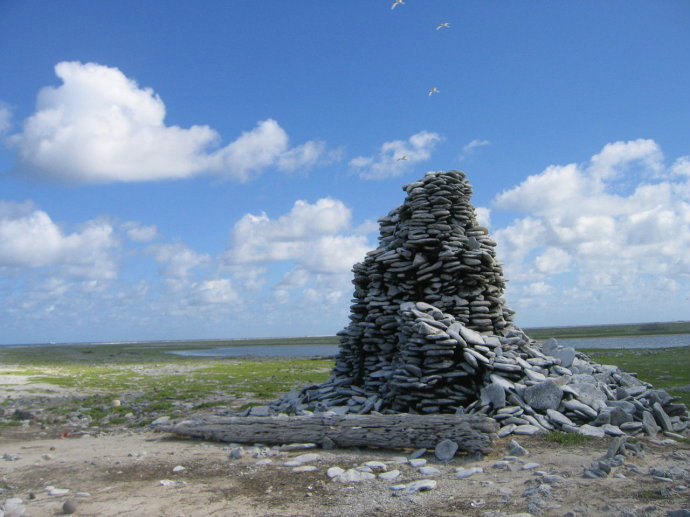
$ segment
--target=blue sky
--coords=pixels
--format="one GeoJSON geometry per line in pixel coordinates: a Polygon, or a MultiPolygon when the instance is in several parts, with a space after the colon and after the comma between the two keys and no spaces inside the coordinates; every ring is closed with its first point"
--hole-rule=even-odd
{"type": "Polygon", "coordinates": [[[601,2],[408,0],[391,10],[391,1],[127,1],[0,1],[0,343],[209,338],[333,334],[346,324],[351,292],[350,266],[377,244],[376,220],[403,201],[401,186],[432,170],[464,169],[473,187],[478,215],[499,242],[498,254],[510,284],[505,294],[522,327],[689,319],[690,257],[690,6],[686,1],[617,1],[601,2]]]}

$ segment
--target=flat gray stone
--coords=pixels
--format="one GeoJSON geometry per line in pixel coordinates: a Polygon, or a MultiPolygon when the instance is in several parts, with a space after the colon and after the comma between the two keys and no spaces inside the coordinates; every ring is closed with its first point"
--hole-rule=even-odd
{"type": "Polygon", "coordinates": [[[579,401],[595,409],[596,409],[600,406],[605,405],[607,398],[606,394],[594,384],[588,383],[577,383],[568,385],[568,388],[572,391],[576,393],[576,396],[579,401]]]}
{"type": "Polygon", "coordinates": [[[396,469],[378,474],[378,478],[386,481],[390,481],[400,476],[400,471],[396,469]]]}
{"type": "Polygon", "coordinates": [[[489,404],[489,403],[496,409],[504,408],[506,404],[506,398],[503,385],[497,382],[493,382],[480,390],[480,397],[482,405],[489,404]]]}
{"type": "Polygon", "coordinates": [[[307,472],[312,472],[318,469],[317,468],[316,466],[308,465],[301,465],[303,466],[298,466],[293,468],[292,471],[296,473],[307,472]]]}
{"type": "Polygon", "coordinates": [[[613,458],[617,455],[624,450],[624,446],[627,438],[621,437],[614,437],[611,441],[609,445],[608,449],[604,457],[604,458],[609,459],[613,458]]]}
{"type": "Polygon", "coordinates": [[[565,368],[569,368],[572,364],[576,356],[576,352],[573,348],[569,347],[561,347],[553,352],[551,355],[561,361],[561,366],[565,368]]]}
{"type": "Polygon", "coordinates": [[[605,432],[602,428],[596,427],[586,424],[584,424],[578,428],[578,433],[587,436],[597,438],[602,438],[605,436],[605,432]]]}
{"type": "Polygon", "coordinates": [[[377,477],[372,473],[359,471],[355,469],[349,469],[332,479],[342,483],[355,483],[373,480],[377,477]]]}
{"type": "Polygon", "coordinates": [[[545,341],[542,345],[542,352],[547,355],[552,355],[552,354],[559,346],[557,340],[554,338],[549,338],[549,339],[545,341]]]}
{"type": "Polygon", "coordinates": [[[632,432],[634,433],[643,429],[643,425],[642,422],[626,422],[626,423],[619,425],[620,429],[626,432],[632,432]]]}
{"type": "Polygon", "coordinates": [[[690,517],[690,509],[684,509],[680,508],[682,509],[675,509],[667,510],[666,515],[666,517],[690,517]]]}
{"type": "Polygon", "coordinates": [[[625,436],[626,433],[620,429],[620,427],[610,424],[606,424],[600,427],[604,430],[605,434],[613,436],[625,436]]]}
{"type": "Polygon", "coordinates": [[[418,470],[419,473],[425,476],[431,476],[440,475],[441,471],[436,468],[431,466],[423,466],[425,467],[420,467],[418,470]]]}
{"type": "Polygon", "coordinates": [[[249,414],[251,416],[256,416],[263,417],[270,416],[272,413],[271,409],[267,406],[263,405],[261,406],[254,406],[250,409],[249,414]]]}
{"type": "MultiPolygon", "coordinates": [[[[613,407],[610,412],[610,424],[617,426],[619,426],[622,424],[633,420],[633,415],[627,411],[620,407],[613,407]]],[[[652,416],[650,413],[650,417],[652,416]]]]}
{"type": "Polygon", "coordinates": [[[490,380],[494,383],[498,384],[505,390],[515,389],[515,384],[511,381],[500,375],[494,373],[490,375],[490,380]]]}
{"type": "Polygon", "coordinates": [[[364,463],[364,467],[365,466],[373,470],[379,470],[383,471],[387,470],[387,465],[384,463],[380,461],[368,461],[364,463]]]}
{"type": "Polygon", "coordinates": [[[458,479],[464,479],[478,473],[482,473],[484,469],[480,467],[464,468],[461,467],[456,469],[455,476],[458,479]]]}
{"type": "Polygon", "coordinates": [[[673,426],[669,417],[658,402],[655,402],[652,407],[656,420],[664,431],[673,431],[673,426]]]}
{"type": "Polygon", "coordinates": [[[339,467],[335,466],[329,468],[326,473],[329,478],[334,478],[338,476],[339,476],[345,472],[345,470],[339,467]]]}
{"type": "Polygon", "coordinates": [[[405,492],[409,494],[414,493],[421,491],[426,491],[435,489],[438,483],[434,480],[429,480],[425,479],[412,482],[406,485],[405,492]]]}
{"type": "Polygon", "coordinates": [[[411,453],[408,457],[408,459],[416,459],[421,457],[427,452],[427,448],[419,448],[421,449],[417,449],[411,453]]]}
{"type": "Polygon", "coordinates": [[[525,456],[530,453],[515,440],[511,440],[505,451],[512,456],[525,456]]]}
{"type": "Polygon", "coordinates": [[[534,409],[541,411],[549,409],[557,409],[562,399],[563,391],[554,381],[549,379],[543,382],[536,384],[525,389],[523,397],[526,403],[534,409]]]}
{"type": "Polygon", "coordinates": [[[458,449],[458,444],[449,439],[445,439],[438,443],[435,448],[435,455],[438,460],[444,462],[450,461],[455,455],[458,449]]]}
{"type": "Polygon", "coordinates": [[[572,421],[569,418],[558,411],[553,409],[547,409],[546,413],[548,418],[552,423],[560,425],[574,425],[572,421]]]}
{"type": "Polygon", "coordinates": [[[235,447],[230,450],[228,457],[231,459],[240,459],[244,454],[244,449],[241,447],[235,447]]]}
{"type": "Polygon", "coordinates": [[[516,426],[514,430],[513,429],[513,434],[524,435],[533,435],[542,431],[541,429],[533,425],[529,424],[524,424],[522,425],[516,426]]]}
{"type": "Polygon", "coordinates": [[[475,331],[471,329],[464,326],[460,326],[458,332],[467,344],[474,345],[485,345],[482,335],[475,331]]]}
{"type": "Polygon", "coordinates": [[[577,400],[573,399],[564,402],[565,407],[573,411],[577,411],[592,419],[596,418],[598,413],[594,409],[587,405],[577,400]]]}
{"type": "Polygon", "coordinates": [[[306,453],[308,454],[303,454],[295,457],[285,462],[283,466],[291,467],[295,467],[318,460],[322,457],[318,454],[314,453],[306,453]]]}

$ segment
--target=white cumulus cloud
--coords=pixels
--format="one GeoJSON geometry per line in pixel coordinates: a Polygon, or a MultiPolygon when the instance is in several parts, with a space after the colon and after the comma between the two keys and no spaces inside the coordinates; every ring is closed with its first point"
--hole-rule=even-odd
{"type": "Polygon", "coordinates": [[[482,226],[487,227],[487,228],[491,226],[491,212],[490,208],[484,207],[475,207],[475,211],[477,222],[482,226]]]}
{"type": "Polygon", "coordinates": [[[161,264],[161,273],[165,276],[173,279],[186,280],[192,270],[197,267],[208,263],[210,259],[209,255],[199,253],[183,244],[179,243],[175,244],[154,244],[148,247],[148,253],[152,255],[155,261],[161,264]]]}
{"type": "Polygon", "coordinates": [[[296,201],[290,212],[275,219],[270,219],[264,212],[258,215],[246,214],[234,226],[231,237],[232,243],[227,255],[229,262],[233,264],[256,264],[295,259],[314,261],[313,253],[323,255],[329,245],[321,243],[325,239],[329,239],[347,228],[350,224],[351,212],[341,201],[324,197],[313,204],[300,200],[296,201]]]}
{"type": "MultiPolygon", "coordinates": [[[[610,297],[610,307],[638,300],[665,299],[663,293],[658,292],[658,285],[687,285],[690,277],[690,184],[684,170],[686,157],[678,159],[669,168],[664,165],[663,153],[655,141],[639,139],[634,141],[609,143],[586,164],[551,165],[542,172],[529,177],[517,186],[497,195],[493,208],[521,212],[526,215],[495,232],[507,277],[512,281],[508,288],[521,297],[525,297],[529,286],[551,285],[556,275],[570,274],[570,281],[558,276],[563,290],[571,293],[570,301],[589,299],[593,297],[610,297]],[[634,163],[636,172],[623,175],[634,163]]],[[[567,306],[567,302],[552,302],[551,307],[567,306]]],[[[539,287],[540,295],[547,296],[551,291],[539,287]]]]}
{"type": "Polygon", "coordinates": [[[217,148],[221,139],[219,134],[207,125],[196,125],[186,128],[165,125],[166,109],[163,100],[150,88],[142,88],[118,69],[94,63],[59,62],[54,71],[63,83],[59,87],[49,86],[39,91],[35,113],[24,121],[21,132],[10,136],[7,141],[17,152],[20,170],[64,181],[82,183],[132,182],[184,178],[203,173],[212,173],[236,181],[247,181],[268,167],[286,170],[310,167],[320,161],[325,151],[325,143],[310,141],[295,148],[290,148],[287,133],[276,121],[269,119],[259,122],[255,128],[245,132],[224,147],[217,148]]]}
{"type": "Polygon", "coordinates": [[[30,202],[20,203],[0,201],[0,266],[24,269],[55,266],[59,266],[64,274],[97,281],[115,278],[117,274],[114,251],[118,244],[112,225],[104,220],[92,220],[85,223],[74,233],[65,233],[50,217],[47,213],[37,208],[30,202]]]}
{"type": "Polygon", "coordinates": [[[283,263],[290,268],[272,288],[274,302],[281,304],[287,303],[295,293],[300,293],[303,303],[307,292],[317,292],[328,293],[329,299],[349,295],[351,269],[354,263],[362,260],[371,247],[364,232],[371,229],[371,225],[365,225],[361,228],[351,228],[351,211],[342,201],[324,197],[314,203],[298,200],[289,212],[273,219],[264,213],[258,215],[246,214],[234,225],[225,259],[230,269],[255,268],[260,265],[266,268],[283,263]]]}
{"type": "Polygon", "coordinates": [[[350,160],[350,166],[357,170],[361,178],[378,180],[398,176],[405,172],[411,165],[429,159],[434,148],[443,139],[439,134],[426,131],[421,131],[411,136],[408,140],[397,140],[386,142],[382,145],[378,154],[370,157],[360,156],[350,160]]]}
{"type": "Polygon", "coordinates": [[[625,142],[619,141],[605,145],[601,152],[592,157],[588,172],[594,179],[608,179],[616,176],[632,163],[640,161],[645,168],[654,173],[658,172],[662,168],[663,155],[658,145],[652,139],[639,139],[625,142]]]}

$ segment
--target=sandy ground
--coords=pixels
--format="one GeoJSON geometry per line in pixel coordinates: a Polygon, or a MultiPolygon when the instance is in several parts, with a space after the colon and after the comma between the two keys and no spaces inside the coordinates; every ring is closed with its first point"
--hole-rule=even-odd
{"type": "MultiPolygon", "coordinates": [[[[654,480],[649,469],[690,468],[690,446],[682,443],[661,443],[643,439],[644,455],[630,456],[605,479],[584,479],[582,470],[606,452],[610,439],[595,440],[583,445],[563,446],[546,441],[543,437],[509,437],[495,441],[492,453],[482,458],[457,457],[447,464],[435,464],[432,452],[423,457],[441,473],[434,476],[422,475],[412,465],[397,462],[412,451],[369,449],[291,451],[272,456],[252,457],[251,445],[244,445],[245,453],[240,459],[229,459],[229,445],[180,438],[146,429],[71,429],[34,422],[19,426],[0,426],[0,504],[8,498],[22,498],[26,517],[59,516],[66,500],[75,502],[78,516],[171,517],[236,516],[240,517],[353,516],[413,516],[417,517],[474,516],[494,517],[521,514],[556,516],[665,516],[668,510],[690,509],[690,479],[681,475],[666,481],[654,480]],[[395,481],[374,480],[358,483],[339,483],[325,475],[329,467],[353,468],[372,460],[386,462],[388,470],[398,469],[402,474],[395,481]],[[434,479],[438,487],[429,491],[399,495],[390,486],[422,479],[434,479]],[[310,472],[296,472],[282,463],[305,452],[316,452],[320,458],[309,463],[317,469],[310,472]],[[508,468],[493,465],[504,458],[510,438],[516,438],[531,454],[509,461],[508,468]],[[484,471],[465,479],[454,478],[457,467],[481,467],[484,471]],[[544,474],[561,476],[564,481],[544,487],[544,474]],[[527,462],[540,464],[531,470],[521,469],[527,462]],[[50,487],[69,492],[50,496],[50,487]],[[272,463],[256,465],[261,460],[270,459],[272,463]]],[[[77,394],[69,391],[30,383],[30,379],[4,375],[2,388],[6,395],[64,397],[77,394]]]]}

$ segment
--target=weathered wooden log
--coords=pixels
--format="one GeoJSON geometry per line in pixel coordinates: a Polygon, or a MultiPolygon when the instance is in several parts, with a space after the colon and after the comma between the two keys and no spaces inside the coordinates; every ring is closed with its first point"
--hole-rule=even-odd
{"type": "Polygon", "coordinates": [[[489,453],[491,441],[490,433],[496,432],[497,426],[494,420],[482,415],[460,415],[438,414],[423,415],[409,414],[391,414],[387,415],[327,415],[276,417],[205,417],[155,427],[160,431],[173,433],[177,435],[224,442],[278,444],[305,442],[322,444],[326,437],[340,447],[368,446],[387,448],[432,448],[443,439],[449,439],[457,443],[460,451],[489,453]]]}

